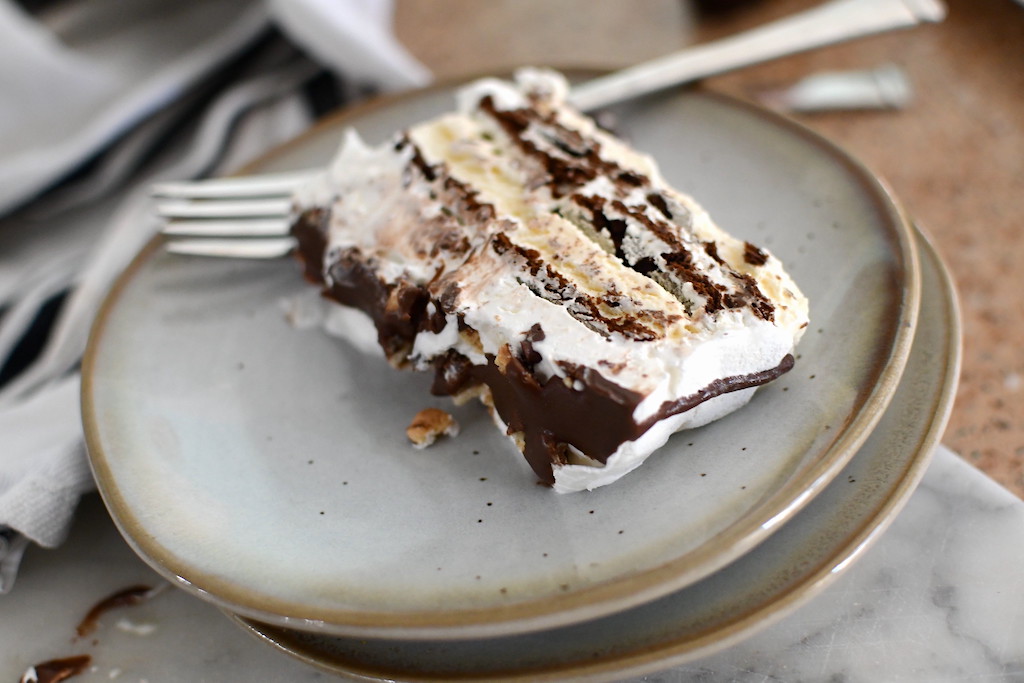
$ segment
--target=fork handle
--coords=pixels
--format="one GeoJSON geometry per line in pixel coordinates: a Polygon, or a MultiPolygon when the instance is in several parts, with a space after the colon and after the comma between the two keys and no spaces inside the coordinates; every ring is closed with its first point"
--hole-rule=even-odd
{"type": "Polygon", "coordinates": [[[756,63],[884,31],[914,26],[920,23],[942,21],[946,9],[940,0],[834,0],[820,6],[731,37],[693,47],[598,78],[573,88],[569,100],[582,111],[590,111],[669,87],[756,63]]]}

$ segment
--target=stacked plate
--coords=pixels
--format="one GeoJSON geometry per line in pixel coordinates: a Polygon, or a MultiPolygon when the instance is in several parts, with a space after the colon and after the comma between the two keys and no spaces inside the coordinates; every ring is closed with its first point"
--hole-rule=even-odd
{"type": "MultiPolygon", "coordinates": [[[[271,645],[329,671],[385,680],[521,680],[612,679],[662,669],[728,645],[781,617],[816,594],[878,536],[915,488],[948,416],[959,364],[959,321],[951,280],[934,251],[875,177],[834,146],[790,121],[718,95],[688,91],[617,107],[617,129],[638,148],[655,153],[668,180],[696,197],[725,229],[778,254],[810,299],[812,320],[792,372],[759,391],[749,406],[706,428],[677,434],[641,468],[613,486],[587,493],[559,495],[536,485],[528,469],[477,405],[455,410],[463,433],[422,452],[408,448],[403,429],[415,413],[432,402],[425,378],[398,372],[312,327],[294,324],[307,289],[293,263],[227,261],[166,255],[157,242],[142,253],[111,294],[95,327],[84,365],[84,415],[90,457],[101,493],[121,532],[142,558],[174,583],[217,606],[271,645]]],[[[451,106],[451,91],[441,88],[350,110],[267,157],[254,172],[311,167],[329,160],[346,125],[374,141],[451,106]]]]}

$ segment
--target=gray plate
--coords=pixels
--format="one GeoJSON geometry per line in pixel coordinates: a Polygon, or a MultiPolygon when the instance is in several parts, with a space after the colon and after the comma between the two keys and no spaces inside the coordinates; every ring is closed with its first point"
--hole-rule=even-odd
{"type": "MultiPolygon", "coordinates": [[[[427,396],[427,378],[396,372],[316,330],[297,330],[286,322],[279,301],[304,290],[293,263],[224,261],[170,256],[153,244],[116,285],[97,321],[83,367],[84,418],[91,463],[112,518],[141,557],[180,586],[230,611],[281,626],[353,636],[456,638],[505,635],[581,622],[645,603],[699,580],[751,550],[824,489],[869,435],[897,386],[909,349],[918,308],[919,276],[911,228],[875,178],[829,143],[780,117],[717,96],[688,92],[654,98],[615,110],[622,132],[641,149],[656,152],[667,178],[702,202],[725,230],[775,251],[811,300],[812,321],[792,373],[759,392],[749,406],[714,424],[676,436],[641,468],[611,487],[561,496],[535,484],[528,468],[477,405],[456,411],[464,433],[425,452],[411,450],[403,428],[420,408],[448,403],[427,396]]],[[[438,89],[349,111],[269,157],[259,168],[273,170],[322,164],[334,151],[343,125],[356,125],[371,141],[450,106],[450,90],[438,89]]]]}
{"type": "Polygon", "coordinates": [[[269,644],[317,667],[374,680],[405,681],[445,681],[461,677],[479,681],[612,680],[667,668],[710,653],[749,636],[794,610],[829,584],[877,539],[909,498],[925,470],[946,423],[956,390],[960,353],[959,315],[952,283],[938,256],[922,237],[923,295],[920,322],[909,362],[893,402],[864,446],[826,490],[765,543],[710,577],[676,593],[634,609],[588,623],[528,635],[457,642],[344,639],[287,630],[236,618],[240,624],[269,644]]]}

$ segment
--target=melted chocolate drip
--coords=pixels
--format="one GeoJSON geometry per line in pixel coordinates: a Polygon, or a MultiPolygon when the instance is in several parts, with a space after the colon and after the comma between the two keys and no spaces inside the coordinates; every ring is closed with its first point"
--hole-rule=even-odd
{"type": "Polygon", "coordinates": [[[662,405],[656,414],[641,424],[636,424],[631,417],[642,396],[608,381],[594,369],[577,366],[564,366],[568,380],[555,376],[542,383],[522,359],[510,355],[500,369],[492,358],[487,366],[471,366],[467,372],[490,388],[495,407],[510,432],[523,434],[525,457],[541,481],[549,485],[554,483],[553,464],[563,464],[567,446],[571,445],[592,459],[604,463],[623,442],[635,440],[662,419],[687,411],[706,401],[724,394],[765,384],[791,369],[794,363],[793,355],[787,355],[777,367],[765,371],[717,380],[694,394],[662,405]]]}
{"type": "Polygon", "coordinates": [[[471,374],[490,388],[495,408],[511,434],[522,433],[525,458],[541,481],[549,485],[554,483],[552,464],[563,463],[567,445],[572,445],[593,459],[604,462],[623,440],[633,440],[643,432],[632,420],[633,409],[643,397],[608,381],[590,368],[569,368],[572,374],[567,381],[560,377],[554,377],[542,382],[521,359],[507,351],[501,369],[492,357],[486,366],[476,365],[470,369],[471,374]]]}
{"type": "Polygon", "coordinates": [[[399,365],[411,348],[415,335],[420,331],[430,299],[429,292],[422,286],[406,280],[400,280],[392,284],[383,282],[372,266],[367,263],[357,247],[338,251],[336,259],[329,267],[330,285],[324,292],[326,296],[340,303],[360,309],[369,314],[376,324],[379,342],[388,359],[399,365]]]}
{"type": "Polygon", "coordinates": [[[292,235],[296,237],[298,245],[295,253],[302,266],[303,275],[309,281],[315,284],[323,284],[323,278],[322,270],[327,241],[329,211],[325,208],[312,208],[301,213],[297,218],[291,230],[292,235]]]}

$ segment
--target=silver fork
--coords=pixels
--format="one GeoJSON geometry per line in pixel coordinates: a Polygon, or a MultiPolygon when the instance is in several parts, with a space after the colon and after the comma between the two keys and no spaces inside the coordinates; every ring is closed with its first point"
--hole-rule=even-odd
{"type": "MultiPolygon", "coordinates": [[[[940,21],[946,16],[942,0],[833,0],[817,7],[731,37],[690,48],[575,86],[569,100],[582,111],[593,111],[609,105],[697,79],[795,53],[895,29],[908,28],[923,23],[940,21]]],[[[313,169],[289,173],[158,184],[152,188],[159,216],[166,222],[162,233],[170,238],[167,249],[175,253],[238,258],[276,258],[289,253],[294,246],[289,230],[290,198],[295,189],[322,171],[313,169]]]]}
{"type": "Polygon", "coordinates": [[[243,258],[276,258],[288,254],[294,246],[294,240],[289,235],[288,217],[292,192],[320,171],[304,170],[287,173],[221,178],[189,182],[172,182],[156,184],[150,189],[156,200],[157,213],[166,222],[161,233],[171,238],[167,243],[167,251],[182,254],[243,258]]]}

